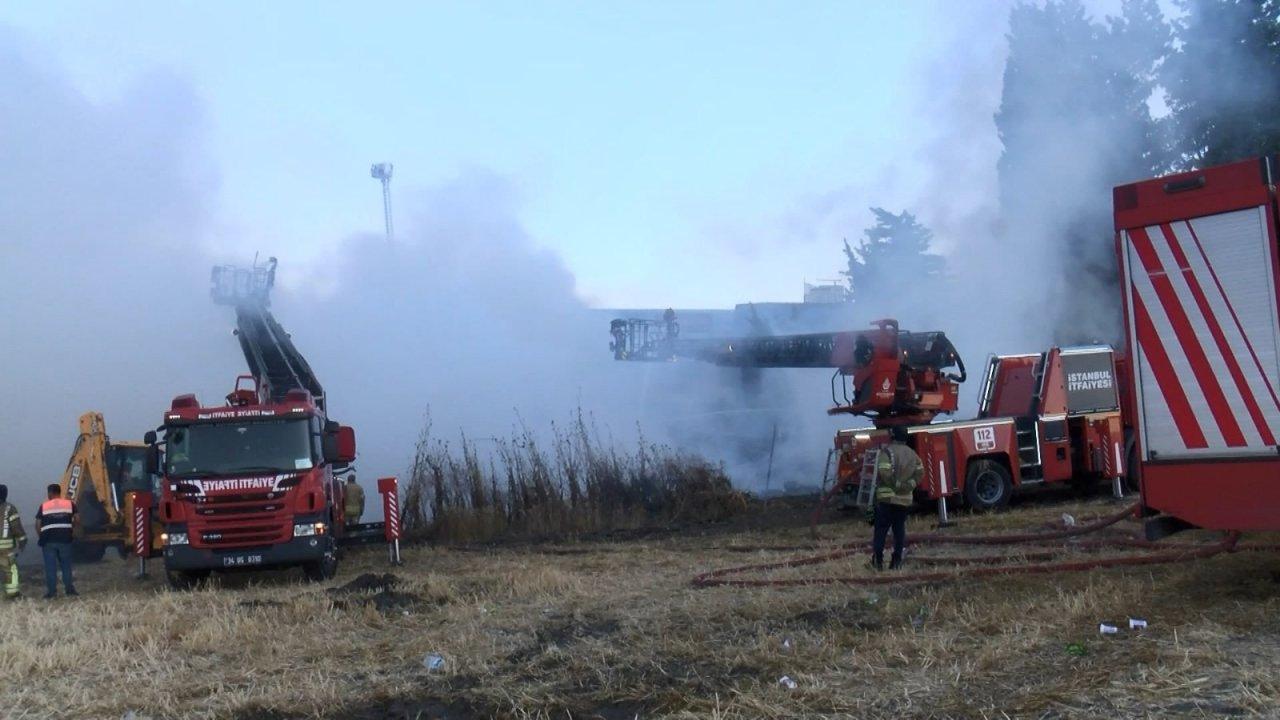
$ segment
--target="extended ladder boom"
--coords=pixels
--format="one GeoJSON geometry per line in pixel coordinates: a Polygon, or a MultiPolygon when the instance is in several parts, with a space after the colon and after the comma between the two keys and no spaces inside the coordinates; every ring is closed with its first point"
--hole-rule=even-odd
{"type": "Polygon", "coordinates": [[[236,333],[249,370],[257,385],[258,402],[282,402],[289,391],[299,389],[309,391],[320,410],[326,409],[323,389],[308,363],[292,342],[289,335],[268,310],[269,292],[274,282],[276,259],[272,257],[266,265],[247,269],[230,266],[214,267],[212,279],[212,295],[216,303],[235,306],[237,323],[236,333]]]}
{"type": "Polygon", "coordinates": [[[237,335],[250,372],[258,382],[263,401],[280,402],[291,389],[304,389],[309,391],[320,409],[325,410],[323,389],[306,361],[296,348],[283,328],[265,308],[239,305],[236,309],[237,321],[237,335]]]}
{"type": "Polygon", "coordinates": [[[944,332],[903,332],[894,320],[879,320],[871,330],[717,339],[681,339],[675,313],[668,309],[660,320],[620,318],[611,321],[612,349],[616,361],[668,361],[685,358],[731,367],[758,368],[833,368],[831,414],[844,413],[869,416],[879,425],[929,423],[937,414],[954,412],[958,404],[958,384],[967,379],[963,362],[944,332]],[[957,368],[957,374],[943,372],[948,368],[957,368]]]}

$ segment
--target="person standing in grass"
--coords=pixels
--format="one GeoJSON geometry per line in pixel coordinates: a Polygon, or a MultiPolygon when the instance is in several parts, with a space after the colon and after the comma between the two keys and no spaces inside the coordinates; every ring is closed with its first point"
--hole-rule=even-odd
{"type": "Polygon", "coordinates": [[[61,497],[61,487],[57,484],[49,484],[47,488],[47,499],[40,507],[36,515],[36,526],[43,555],[46,587],[45,600],[56,597],[57,582],[56,573],[61,570],[65,594],[70,597],[78,595],[72,579],[71,558],[71,547],[75,519],[77,511],[75,505],[71,500],[61,497]]]}
{"type": "Polygon", "coordinates": [[[348,475],[347,482],[344,488],[344,511],[345,523],[348,527],[358,524],[360,519],[364,512],[365,498],[363,490],[357,482],[356,475],[353,471],[348,475]]]}
{"type": "Polygon", "coordinates": [[[876,570],[883,570],[883,555],[888,533],[891,528],[894,535],[894,549],[889,568],[898,569],[902,563],[906,539],[905,525],[909,509],[914,500],[913,493],[923,476],[923,463],[913,449],[907,445],[909,435],[905,427],[893,427],[890,431],[892,442],[880,449],[877,464],[877,483],[875,497],[875,505],[872,564],[876,570]]]}
{"type": "Polygon", "coordinates": [[[7,501],[8,489],[6,485],[0,484],[0,583],[4,588],[5,599],[15,599],[19,594],[19,572],[17,559],[27,540],[20,518],[20,514],[16,507],[7,501]]]}

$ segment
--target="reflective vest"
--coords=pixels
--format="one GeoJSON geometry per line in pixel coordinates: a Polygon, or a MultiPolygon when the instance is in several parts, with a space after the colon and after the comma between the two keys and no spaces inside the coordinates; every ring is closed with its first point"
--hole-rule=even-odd
{"type": "Polygon", "coordinates": [[[45,501],[41,506],[38,514],[40,539],[42,544],[49,542],[71,542],[75,507],[71,500],[63,498],[54,498],[45,501]]]}
{"type": "Polygon", "coordinates": [[[18,540],[25,538],[17,508],[8,502],[0,504],[0,550],[15,548],[18,540]]]}
{"type": "Polygon", "coordinates": [[[881,448],[877,464],[877,476],[876,501],[909,507],[913,502],[913,492],[923,477],[923,465],[918,455],[905,444],[895,442],[881,448]]]}

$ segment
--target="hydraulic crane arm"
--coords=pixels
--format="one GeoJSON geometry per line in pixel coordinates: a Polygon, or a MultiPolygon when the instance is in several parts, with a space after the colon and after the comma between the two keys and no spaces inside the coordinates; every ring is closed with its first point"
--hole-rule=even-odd
{"type": "Polygon", "coordinates": [[[269,292],[274,283],[277,261],[273,256],[264,267],[256,265],[248,269],[231,266],[218,266],[213,269],[211,294],[216,303],[235,306],[237,323],[236,333],[250,373],[256,384],[256,391],[251,398],[241,394],[251,392],[237,388],[228,398],[230,402],[281,402],[289,391],[300,389],[308,391],[320,409],[325,410],[323,389],[308,363],[294,345],[289,335],[269,311],[269,292]]]}
{"type": "Polygon", "coordinates": [[[686,358],[732,367],[769,368],[835,368],[832,378],[833,415],[843,413],[868,416],[881,426],[930,422],[937,414],[954,412],[958,405],[958,385],[967,378],[963,362],[944,332],[903,332],[894,320],[876,321],[872,330],[723,339],[688,340],[680,337],[674,312],[668,309],[661,320],[622,318],[611,321],[612,350],[616,360],[639,361],[669,361],[686,358]],[[943,372],[956,367],[957,373],[943,372]]]}

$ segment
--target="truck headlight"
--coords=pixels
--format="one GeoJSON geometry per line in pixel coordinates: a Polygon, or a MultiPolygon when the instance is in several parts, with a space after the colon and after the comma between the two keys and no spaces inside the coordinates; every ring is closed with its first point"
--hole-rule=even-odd
{"type": "Polygon", "coordinates": [[[161,539],[162,543],[167,546],[181,545],[185,545],[189,544],[188,534],[184,532],[177,532],[173,533],[161,533],[161,539]]]}
{"type": "Polygon", "coordinates": [[[294,524],[294,537],[305,537],[324,534],[326,529],[325,523],[321,522],[314,523],[294,524]]]}

